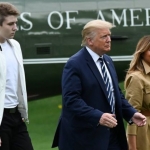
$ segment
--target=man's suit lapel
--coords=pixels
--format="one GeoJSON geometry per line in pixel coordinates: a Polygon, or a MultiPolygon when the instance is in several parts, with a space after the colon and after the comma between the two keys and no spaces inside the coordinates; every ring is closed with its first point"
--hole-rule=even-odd
{"type": "Polygon", "coordinates": [[[101,87],[107,99],[107,97],[108,97],[105,89],[105,85],[101,75],[94,61],[91,56],[86,49],[85,47],[84,49],[84,55],[87,62],[87,64],[92,72],[93,72],[94,75],[101,87]]]}

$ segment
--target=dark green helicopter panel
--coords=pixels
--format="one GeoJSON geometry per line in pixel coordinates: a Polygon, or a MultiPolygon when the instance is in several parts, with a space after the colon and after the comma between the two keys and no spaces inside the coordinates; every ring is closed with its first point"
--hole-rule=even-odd
{"type": "Polygon", "coordinates": [[[128,67],[138,41],[142,36],[149,34],[150,28],[150,0],[96,0],[92,1],[88,0],[41,0],[9,0],[8,2],[13,3],[20,11],[20,16],[18,20],[18,31],[15,37],[20,43],[22,48],[24,60],[24,64],[26,75],[27,84],[27,88],[29,96],[38,96],[39,94],[48,92],[49,95],[57,94],[61,93],[61,75],[63,67],[66,62],[70,56],[77,52],[81,47],[81,31],[84,25],[89,21],[96,19],[100,19],[108,21],[114,23],[114,28],[111,30],[112,34],[112,46],[111,50],[108,54],[112,57],[117,71],[119,80],[123,81],[125,77],[125,72],[128,67]]]}

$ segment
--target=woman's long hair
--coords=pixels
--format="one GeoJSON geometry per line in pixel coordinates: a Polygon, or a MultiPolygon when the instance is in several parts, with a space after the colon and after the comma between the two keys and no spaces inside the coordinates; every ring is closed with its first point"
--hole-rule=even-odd
{"type": "Polygon", "coordinates": [[[143,73],[145,72],[144,69],[142,62],[143,53],[150,49],[150,35],[145,35],[147,36],[142,37],[139,41],[136,47],[135,53],[133,54],[133,58],[130,64],[130,66],[127,72],[128,73],[130,73],[137,70],[142,72],[143,73]]]}

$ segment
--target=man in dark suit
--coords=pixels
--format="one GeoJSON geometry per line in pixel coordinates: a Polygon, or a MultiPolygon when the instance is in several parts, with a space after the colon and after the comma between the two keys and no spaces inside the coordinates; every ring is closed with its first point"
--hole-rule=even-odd
{"type": "Polygon", "coordinates": [[[123,120],[123,118],[128,122],[134,122],[139,126],[143,126],[146,122],[146,117],[136,111],[127,101],[124,97],[118,85],[118,81],[114,66],[112,60],[109,56],[104,54],[111,50],[111,34],[110,29],[113,27],[111,23],[105,21],[99,20],[94,20],[87,23],[84,27],[82,34],[82,44],[83,48],[70,58],[66,64],[63,71],[62,82],[62,87],[63,107],[62,112],[55,136],[54,141],[52,147],[58,146],[60,150],[127,150],[127,144],[123,120]]]}

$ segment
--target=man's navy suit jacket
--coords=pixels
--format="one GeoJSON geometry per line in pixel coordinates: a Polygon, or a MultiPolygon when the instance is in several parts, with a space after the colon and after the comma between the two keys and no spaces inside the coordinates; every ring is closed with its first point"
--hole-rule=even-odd
{"type": "MultiPolygon", "coordinates": [[[[62,79],[62,95],[63,99],[62,101],[63,105],[62,112],[55,135],[52,147],[58,146],[60,150],[107,150],[109,141],[110,130],[107,126],[98,125],[100,118],[103,113],[111,113],[110,105],[108,101],[104,83],[100,73],[95,63],[85,47],[81,49],[81,50],[71,57],[64,67],[62,79]]],[[[113,84],[115,97],[115,102],[116,118],[118,122],[117,129],[117,133],[119,138],[119,142],[123,150],[127,150],[127,144],[124,126],[123,117],[127,122],[131,119],[135,112],[136,112],[131,105],[129,105],[127,101],[124,97],[118,85],[118,81],[116,72],[112,61],[110,57],[104,54],[103,57],[111,76],[113,84]]]]}

